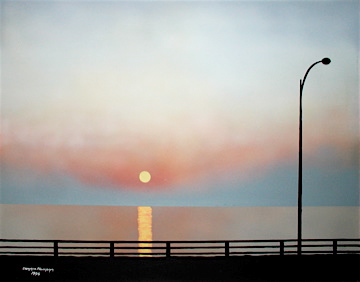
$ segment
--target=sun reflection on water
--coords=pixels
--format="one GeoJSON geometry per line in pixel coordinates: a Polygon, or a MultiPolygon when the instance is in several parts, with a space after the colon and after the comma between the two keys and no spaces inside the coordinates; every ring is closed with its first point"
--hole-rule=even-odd
{"type": "MultiPolygon", "coordinates": [[[[136,209],[138,209],[138,240],[141,241],[152,241],[152,208],[150,207],[140,207],[140,206],[136,209]]],[[[144,249],[139,249],[139,256],[151,256],[152,250],[151,251],[152,244],[150,243],[139,243],[139,248],[146,248],[144,249]]]]}

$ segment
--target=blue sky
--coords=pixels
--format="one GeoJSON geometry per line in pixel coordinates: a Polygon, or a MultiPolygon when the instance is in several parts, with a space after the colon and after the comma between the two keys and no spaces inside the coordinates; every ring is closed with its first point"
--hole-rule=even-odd
{"type": "Polygon", "coordinates": [[[2,138],[1,159],[1,197],[4,204],[112,205],[127,206],[149,205],[154,206],[295,206],[297,202],[297,157],[299,81],[312,63],[326,57],[333,59],[329,66],[318,65],[309,73],[304,90],[304,206],[359,206],[359,1],[165,1],[161,2],[101,1],[3,1],[1,5],[2,34],[1,103],[2,138]],[[154,177],[147,185],[138,182],[138,172],[148,170],[154,177]]]}

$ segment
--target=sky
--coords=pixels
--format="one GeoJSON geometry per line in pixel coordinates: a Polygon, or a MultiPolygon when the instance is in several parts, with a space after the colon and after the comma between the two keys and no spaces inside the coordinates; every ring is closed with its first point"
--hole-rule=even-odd
{"type": "Polygon", "coordinates": [[[359,1],[33,1],[1,1],[1,202],[5,204],[192,207],[295,207],[297,203],[299,84],[309,66],[325,57],[331,58],[331,65],[319,64],[312,69],[306,81],[303,99],[303,174],[304,206],[321,207],[332,206],[359,207],[359,1]],[[139,175],[144,170],[152,175],[148,183],[140,182],[139,175]]]}

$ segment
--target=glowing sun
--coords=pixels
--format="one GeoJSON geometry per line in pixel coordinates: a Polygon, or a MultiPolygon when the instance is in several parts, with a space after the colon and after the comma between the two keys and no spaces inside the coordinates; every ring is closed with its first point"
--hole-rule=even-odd
{"type": "Polygon", "coordinates": [[[140,172],[139,176],[139,180],[144,183],[148,183],[151,179],[151,174],[147,171],[143,171],[141,172],[140,172]]]}

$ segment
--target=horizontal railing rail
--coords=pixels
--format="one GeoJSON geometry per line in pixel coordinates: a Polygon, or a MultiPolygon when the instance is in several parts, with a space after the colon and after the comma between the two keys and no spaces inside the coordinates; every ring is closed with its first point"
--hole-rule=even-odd
{"type": "MultiPolygon", "coordinates": [[[[256,255],[293,255],[297,254],[297,239],[261,240],[225,240],[221,241],[217,240],[213,241],[91,241],[69,240],[56,240],[0,239],[0,255],[17,256],[15,255],[40,256],[80,256],[133,257],[182,257],[191,256],[202,257],[223,256],[228,257],[233,256],[256,255]]],[[[360,254],[360,239],[302,239],[302,254],[307,254],[311,255],[318,254],[336,255],[343,254],[360,254]]]]}

